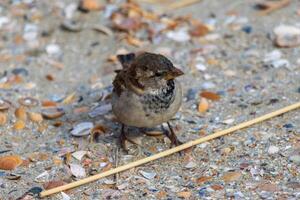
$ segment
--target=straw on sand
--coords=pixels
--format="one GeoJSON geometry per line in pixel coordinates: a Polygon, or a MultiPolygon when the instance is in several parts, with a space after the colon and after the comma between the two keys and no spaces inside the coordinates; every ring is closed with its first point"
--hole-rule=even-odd
{"type": "Polygon", "coordinates": [[[168,156],[175,153],[189,148],[199,144],[228,134],[236,131],[253,125],[283,114],[290,111],[294,110],[300,107],[300,102],[293,104],[283,108],[254,119],[244,122],[224,130],[216,132],[212,134],[206,136],[186,143],[181,145],[159,153],[127,164],[110,170],[105,172],[94,175],[77,181],[61,186],[41,192],[39,197],[44,197],[66,190],[80,186],[97,180],[132,168],[136,167],[155,160],[168,156]]]}

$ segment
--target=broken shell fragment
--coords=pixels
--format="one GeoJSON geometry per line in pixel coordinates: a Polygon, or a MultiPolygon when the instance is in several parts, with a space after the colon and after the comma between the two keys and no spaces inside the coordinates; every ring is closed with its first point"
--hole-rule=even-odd
{"type": "Polygon", "coordinates": [[[16,130],[20,130],[24,129],[26,125],[24,121],[20,120],[17,120],[14,125],[13,128],[16,130]]]}
{"type": "Polygon", "coordinates": [[[160,136],[164,134],[162,131],[157,131],[153,130],[155,131],[149,131],[145,132],[146,135],[151,136],[160,136]]]}
{"type": "Polygon", "coordinates": [[[67,183],[61,180],[52,180],[54,181],[47,182],[43,184],[43,188],[47,190],[61,186],[66,184],[67,183]]]}
{"type": "Polygon", "coordinates": [[[81,123],[80,123],[75,126],[74,127],[70,133],[71,133],[71,135],[79,137],[80,136],[85,136],[90,134],[91,130],[93,127],[94,126],[92,122],[83,122],[81,123]]]}
{"type": "Polygon", "coordinates": [[[200,96],[213,101],[217,101],[220,100],[220,96],[216,93],[207,91],[202,91],[204,92],[201,92],[200,96]]]}
{"type": "Polygon", "coordinates": [[[73,153],[72,154],[73,157],[80,161],[81,161],[83,157],[87,154],[87,151],[80,150],[82,151],[77,151],[73,153]]]}
{"type": "Polygon", "coordinates": [[[96,0],[81,0],[79,5],[79,9],[86,12],[91,11],[96,11],[102,9],[102,7],[98,1],[96,0]]]}
{"type": "Polygon", "coordinates": [[[112,107],[111,104],[103,104],[105,105],[100,105],[94,108],[88,113],[89,117],[94,118],[101,115],[104,115],[111,111],[112,107]]]}
{"type": "Polygon", "coordinates": [[[0,126],[1,126],[5,125],[7,121],[7,117],[6,113],[1,113],[0,111],[0,126]]]}
{"type": "Polygon", "coordinates": [[[197,23],[193,29],[189,32],[191,36],[198,37],[200,37],[208,34],[210,30],[208,26],[204,24],[200,23],[197,23]]]}
{"type": "Polygon", "coordinates": [[[41,114],[40,113],[30,112],[29,115],[29,117],[32,122],[36,122],[39,123],[43,121],[43,118],[41,114]]]}
{"type": "Polygon", "coordinates": [[[198,111],[201,113],[205,113],[209,108],[209,104],[206,98],[202,97],[201,98],[200,103],[198,105],[198,111]]]}
{"type": "Polygon", "coordinates": [[[5,170],[12,170],[21,165],[23,161],[20,156],[16,155],[12,155],[8,156],[5,156],[0,158],[0,169],[5,170]]]}
{"type": "Polygon", "coordinates": [[[16,174],[12,173],[8,174],[5,176],[6,179],[11,180],[17,180],[21,178],[21,175],[16,174]]]}
{"type": "Polygon", "coordinates": [[[81,166],[77,164],[70,164],[70,168],[72,175],[76,177],[77,178],[82,178],[86,177],[86,173],[84,168],[81,166]]]}
{"type": "Polygon", "coordinates": [[[21,120],[26,121],[27,117],[26,108],[22,106],[18,108],[15,110],[15,115],[17,119],[21,120]]]}
{"type": "Polygon", "coordinates": [[[156,173],[154,172],[148,172],[141,170],[138,172],[144,177],[149,180],[153,179],[154,177],[155,179],[156,173]]]}
{"type": "Polygon", "coordinates": [[[141,22],[139,18],[127,17],[129,18],[124,17],[123,15],[118,13],[114,13],[111,18],[112,22],[112,27],[117,30],[124,31],[135,30],[135,31],[139,29],[141,26],[141,22]]]}
{"type": "Polygon", "coordinates": [[[72,32],[79,32],[83,30],[83,29],[82,25],[77,22],[78,21],[72,20],[66,20],[61,24],[61,28],[64,30],[72,32]]]}
{"type": "Polygon", "coordinates": [[[0,99],[0,111],[3,111],[9,109],[10,105],[8,102],[2,99],[0,99]]]}
{"type": "Polygon", "coordinates": [[[99,25],[95,25],[93,28],[93,30],[97,31],[98,32],[104,33],[105,35],[112,36],[113,34],[112,30],[109,28],[105,26],[98,24],[99,25]]]}
{"type": "Polygon", "coordinates": [[[55,119],[60,117],[64,115],[65,113],[63,109],[64,108],[54,107],[50,107],[46,109],[43,109],[41,113],[42,113],[42,116],[46,119],[55,119]]]}
{"type": "Polygon", "coordinates": [[[239,172],[236,171],[232,172],[227,172],[223,175],[222,179],[226,182],[229,182],[236,181],[241,178],[242,174],[239,172]]]}
{"type": "Polygon", "coordinates": [[[57,103],[53,101],[45,100],[43,101],[42,102],[42,107],[56,107],[57,105],[57,103]]]}
{"type": "Polygon", "coordinates": [[[31,97],[23,97],[25,98],[20,98],[18,101],[21,105],[29,107],[34,107],[38,105],[39,103],[40,102],[36,99],[31,97]]]}

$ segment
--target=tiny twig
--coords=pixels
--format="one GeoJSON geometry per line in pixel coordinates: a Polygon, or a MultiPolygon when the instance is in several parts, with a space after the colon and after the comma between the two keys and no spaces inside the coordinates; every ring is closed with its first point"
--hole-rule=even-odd
{"type": "Polygon", "coordinates": [[[165,3],[163,2],[167,0],[139,0],[146,3],[150,3],[154,4],[163,3],[161,2],[165,3]]]}
{"type": "Polygon", "coordinates": [[[168,6],[168,9],[172,10],[173,9],[177,9],[191,5],[196,3],[200,1],[201,0],[180,0],[182,1],[177,1],[173,3],[168,6]]]}
{"type": "Polygon", "coordinates": [[[300,102],[299,102],[283,108],[256,118],[239,124],[224,130],[216,132],[212,134],[206,136],[186,143],[164,151],[145,158],[141,159],[113,169],[91,176],[71,183],[51,189],[44,191],[40,193],[40,197],[44,197],[56,193],[73,188],[95,181],[102,178],[139,166],[150,162],[170,155],[197,145],[220,137],[236,131],[253,125],[272,118],[283,114],[290,111],[294,110],[300,107],[300,102]]]}
{"type": "Polygon", "coordinates": [[[266,2],[265,4],[261,3],[263,4],[261,5],[265,5],[269,7],[262,11],[260,11],[259,15],[261,16],[270,14],[270,13],[282,8],[288,6],[290,4],[290,0],[280,0],[282,1],[274,2],[266,2]]]}
{"type": "Polygon", "coordinates": [[[147,3],[158,4],[163,5],[161,6],[166,7],[162,10],[164,11],[173,10],[188,6],[196,3],[202,0],[184,0],[176,1],[172,2],[164,0],[141,0],[147,3]]]}
{"type": "MultiPolygon", "coordinates": [[[[115,150],[114,154],[115,168],[117,168],[119,164],[119,147],[116,147],[115,150]]],[[[115,184],[117,187],[119,178],[119,173],[116,173],[114,179],[115,177],[115,184]]]]}

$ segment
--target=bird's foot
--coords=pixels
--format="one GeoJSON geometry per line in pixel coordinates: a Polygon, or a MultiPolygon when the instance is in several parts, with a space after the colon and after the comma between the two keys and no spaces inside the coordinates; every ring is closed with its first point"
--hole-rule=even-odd
{"type": "Polygon", "coordinates": [[[169,122],[167,122],[169,130],[170,131],[168,131],[163,128],[163,130],[166,136],[170,139],[171,143],[171,146],[170,147],[182,145],[180,144],[183,144],[177,137],[174,131],[173,130],[173,129],[169,122]]]}

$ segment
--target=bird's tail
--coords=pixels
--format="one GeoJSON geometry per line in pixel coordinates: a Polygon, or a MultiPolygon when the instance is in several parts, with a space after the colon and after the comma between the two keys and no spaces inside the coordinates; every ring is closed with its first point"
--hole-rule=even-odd
{"type": "Polygon", "coordinates": [[[135,53],[128,53],[130,54],[125,54],[117,55],[117,57],[120,63],[122,64],[123,68],[125,68],[129,67],[130,63],[134,60],[135,56],[136,56],[135,53]]]}

